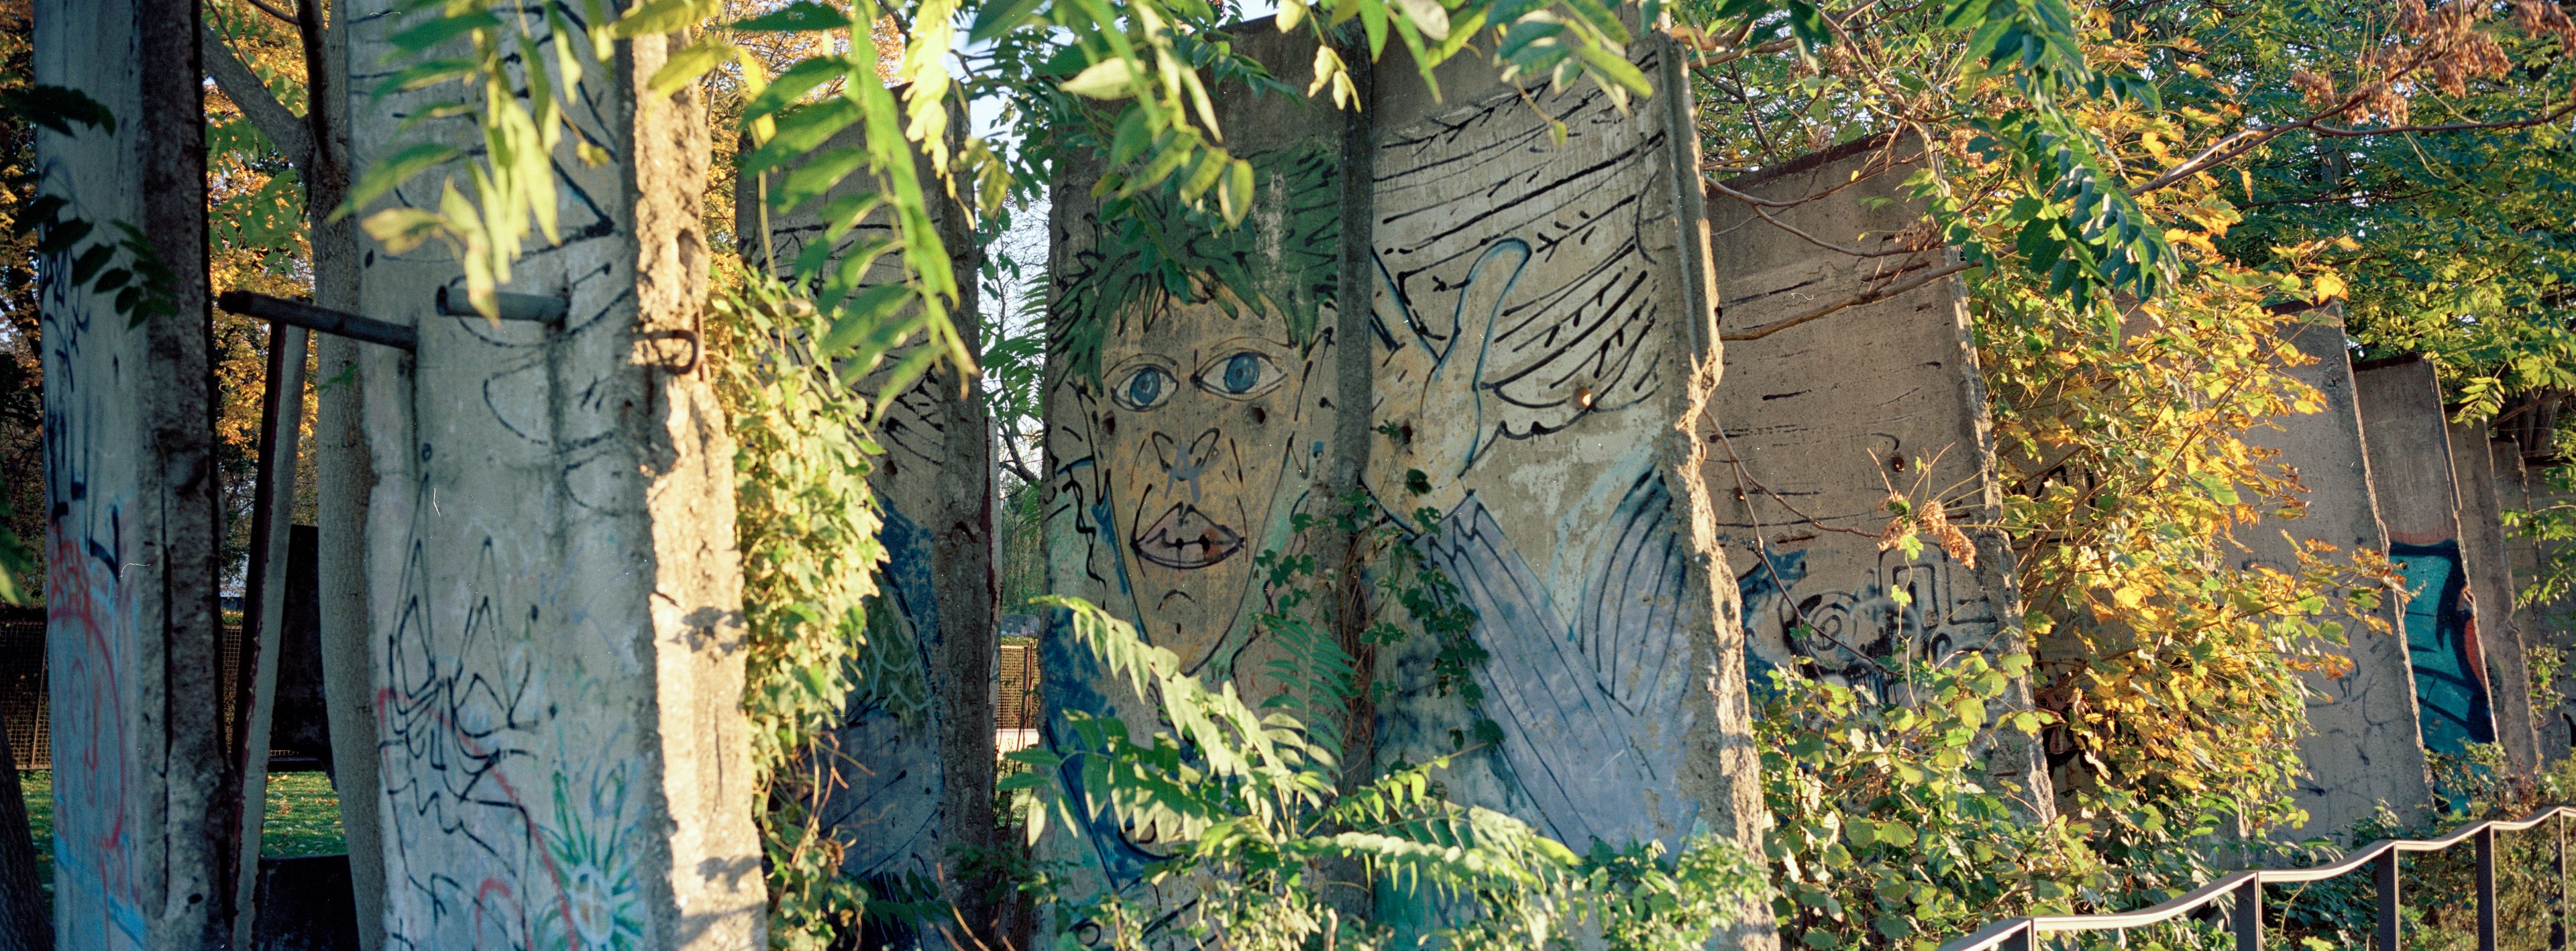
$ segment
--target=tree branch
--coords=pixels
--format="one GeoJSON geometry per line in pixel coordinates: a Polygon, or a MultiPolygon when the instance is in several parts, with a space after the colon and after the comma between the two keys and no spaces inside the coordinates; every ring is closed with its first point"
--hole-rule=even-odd
{"type": "Polygon", "coordinates": [[[1806,196],[1792,201],[1783,202],[1760,198],[1731,188],[1715,180],[1707,180],[1707,187],[1746,204],[1757,216],[1772,225],[1818,247],[1854,257],[1873,258],[1915,253],[1926,249],[1918,247],[1900,247],[1877,250],[1869,250],[1847,247],[1827,241],[1782,220],[1767,211],[1769,207],[1787,208],[1820,198],[1829,192],[1806,196]]]}
{"type": "Polygon", "coordinates": [[[249,5],[269,16],[286,23],[291,24],[297,23],[297,19],[260,0],[243,0],[249,5]]]}
{"type": "Polygon", "coordinates": [[[300,173],[309,172],[312,158],[313,138],[307,123],[278,101],[232,49],[209,29],[201,25],[199,32],[205,66],[219,89],[239,107],[255,128],[277,146],[300,173]]]}
{"type": "Polygon", "coordinates": [[[1822,318],[1846,309],[1898,296],[1927,285],[1935,281],[1967,270],[1971,266],[1962,262],[1929,271],[1914,278],[1875,290],[1868,291],[1817,307],[1801,314],[1739,332],[1719,334],[1721,342],[1737,342],[1758,340],[1784,330],[1822,318]]]}
{"type": "MultiPolygon", "coordinates": [[[[1008,456],[1003,460],[1007,469],[1025,485],[1037,485],[1040,481],[1039,477],[1031,470],[1021,456],[1014,433],[1006,429],[1001,432],[1001,440],[1008,456]]],[[[999,419],[995,421],[999,429],[999,419]]]]}

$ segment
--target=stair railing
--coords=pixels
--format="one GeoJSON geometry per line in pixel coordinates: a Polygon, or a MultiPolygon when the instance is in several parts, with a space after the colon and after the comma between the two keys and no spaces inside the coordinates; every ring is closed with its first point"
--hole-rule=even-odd
{"type": "Polygon", "coordinates": [[[2576,806],[2552,806],[2512,821],[2489,820],[2473,823],[2440,838],[2427,840],[2392,839],[2376,841],[2331,864],[2302,869],[2238,871],[2172,900],[2138,911],[2114,914],[2035,916],[2002,920],[1942,946],[1940,951],[2039,951],[2041,938],[2047,935],[2125,930],[2170,922],[2222,902],[2233,902],[2232,922],[2237,951],[2261,951],[2264,885],[2321,882],[2370,866],[2377,883],[2376,948],[2401,949],[2400,855],[2439,852],[2465,841],[2475,842],[2477,919],[2480,951],[2496,951],[2498,938],[2496,879],[2496,833],[2526,831],[2556,818],[2554,864],[2558,890],[2550,948],[2567,949],[2568,879],[2567,818],[2576,817],[2576,806]]]}

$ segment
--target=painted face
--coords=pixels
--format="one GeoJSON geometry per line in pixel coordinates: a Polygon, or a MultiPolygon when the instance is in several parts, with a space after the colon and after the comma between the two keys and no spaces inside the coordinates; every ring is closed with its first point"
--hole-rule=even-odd
{"type": "Polygon", "coordinates": [[[1113,333],[1104,345],[1093,419],[1114,526],[1104,541],[1122,547],[1141,628],[1154,642],[1178,652],[1186,669],[1232,667],[1232,651],[1219,650],[1258,594],[1257,556],[1265,549],[1287,550],[1289,514],[1307,494],[1322,433],[1311,431],[1328,343],[1292,344],[1284,321],[1212,305],[1176,307],[1143,334],[1113,333]]]}

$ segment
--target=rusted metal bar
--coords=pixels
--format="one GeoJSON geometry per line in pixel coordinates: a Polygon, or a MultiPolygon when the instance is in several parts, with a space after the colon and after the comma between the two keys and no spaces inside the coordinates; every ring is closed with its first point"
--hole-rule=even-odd
{"type": "Polygon", "coordinates": [[[408,351],[417,351],[418,334],[415,328],[319,307],[311,304],[240,291],[227,291],[217,298],[218,307],[235,313],[408,351]]]}

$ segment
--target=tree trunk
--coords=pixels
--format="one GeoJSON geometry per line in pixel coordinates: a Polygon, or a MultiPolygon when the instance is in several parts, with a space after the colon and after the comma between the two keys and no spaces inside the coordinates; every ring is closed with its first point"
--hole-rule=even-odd
{"type": "MultiPolygon", "coordinates": [[[[996,850],[1003,847],[993,806],[996,758],[992,687],[996,670],[998,583],[995,569],[993,522],[995,474],[991,420],[973,381],[961,381],[953,369],[945,368],[928,382],[945,433],[933,525],[932,557],[939,615],[932,681],[946,687],[934,692],[944,776],[942,812],[950,845],[976,858],[948,888],[975,941],[999,948],[998,912],[1008,898],[996,850]]],[[[961,296],[952,314],[969,351],[981,351],[974,242],[962,208],[952,206],[939,218],[942,242],[951,249],[961,296]]]]}

